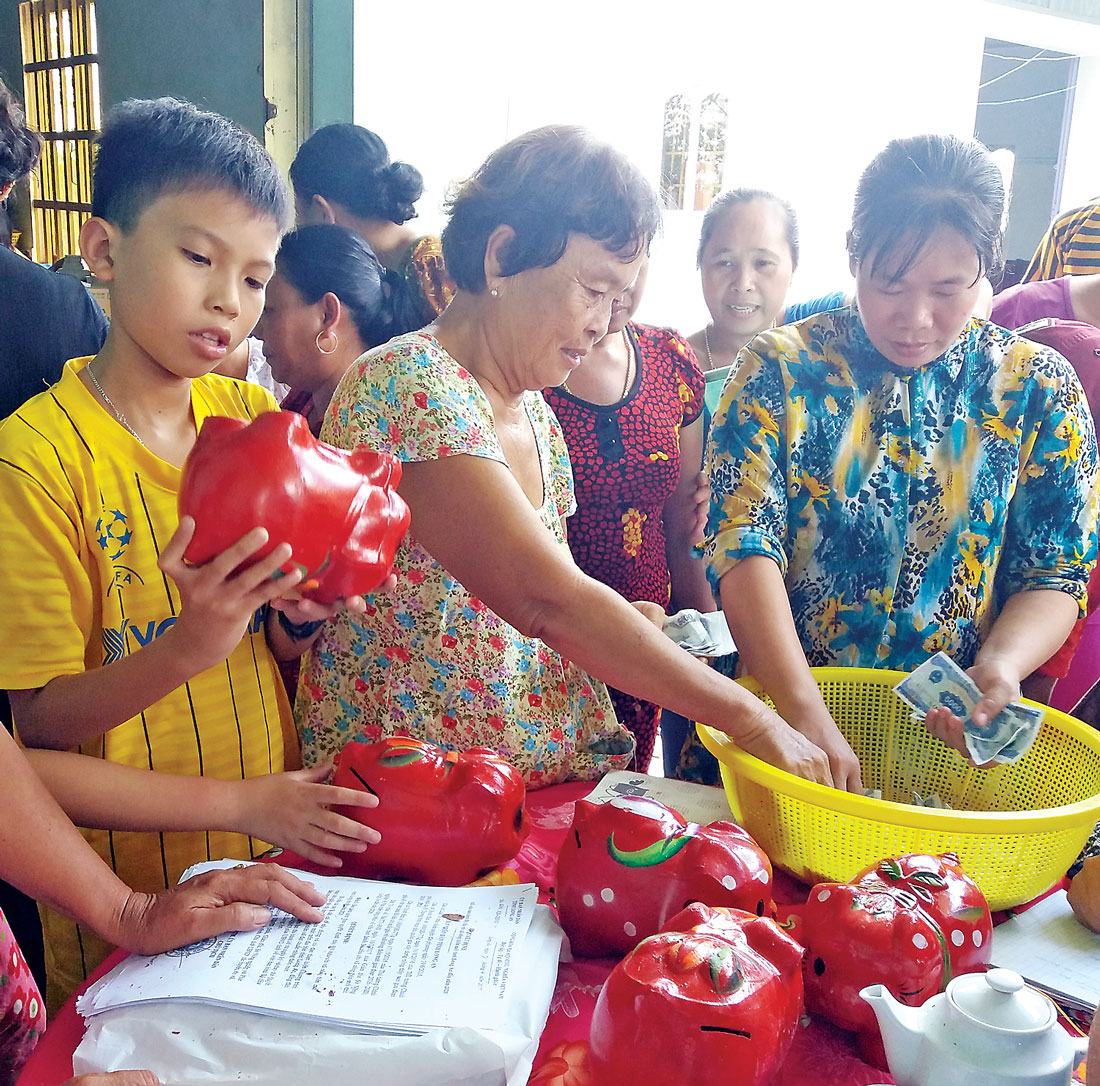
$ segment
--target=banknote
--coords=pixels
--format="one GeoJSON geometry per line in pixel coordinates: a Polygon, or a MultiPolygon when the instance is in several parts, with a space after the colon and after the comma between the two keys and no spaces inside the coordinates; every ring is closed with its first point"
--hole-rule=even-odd
{"type": "Polygon", "coordinates": [[[932,708],[944,705],[964,721],[965,742],[971,758],[979,764],[1013,762],[1024,756],[1036,737],[1042,722],[1043,712],[1040,708],[1013,701],[985,725],[978,725],[970,719],[970,714],[981,697],[981,692],[971,678],[947,655],[940,651],[898,683],[894,690],[922,717],[932,708]]]}
{"type": "Polygon", "coordinates": [[[694,609],[686,609],[666,618],[663,631],[680,646],[693,655],[710,657],[726,655],[736,650],[725,616],[721,611],[702,613],[694,609]]]}

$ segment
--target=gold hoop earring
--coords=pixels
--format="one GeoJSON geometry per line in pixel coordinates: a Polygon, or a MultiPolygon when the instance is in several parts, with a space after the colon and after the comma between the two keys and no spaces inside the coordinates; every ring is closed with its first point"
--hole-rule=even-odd
{"type": "Polygon", "coordinates": [[[318,332],[316,339],[316,347],[323,355],[332,355],[338,348],[338,335],[333,331],[329,332],[332,335],[333,343],[331,350],[325,350],[320,344],[321,336],[329,329],[323,329],[318,332]]]}

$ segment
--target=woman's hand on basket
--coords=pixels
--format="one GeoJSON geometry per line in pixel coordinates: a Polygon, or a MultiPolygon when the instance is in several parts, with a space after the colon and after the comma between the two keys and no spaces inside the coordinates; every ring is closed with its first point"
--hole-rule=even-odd
{"type": "Polygon", "coordinates": [[[737,733],[736,742],[745,752],[799,777],[834,788],[834,780],[827,754],[761,702],[748,725],[737,733]]]}
{"type": "Polygon", "coordinates": [[[860,765],[858,759],[828,711],[822,705],[821,712],[793,717],[793,724],[802,734],[824,752],[829,762],[833,787],[862,795],[863,789],[860,765]]]}

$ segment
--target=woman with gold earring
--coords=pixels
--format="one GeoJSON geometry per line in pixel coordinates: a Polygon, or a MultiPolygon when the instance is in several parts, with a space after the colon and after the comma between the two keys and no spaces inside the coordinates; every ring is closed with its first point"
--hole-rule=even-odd
{"type": "Polygon", "coordinates": [[[369,248],[352,230],[333,224],[302,227],[284,237],[277,258],[275,274],[267,287],[265,309],[254,334],[264,341],[264,351],[275,379],[292,387],[281,406],[306,416],[313,434],[318,434],[332,394],[347,368],[364,352],[388,340],[393,332],[387,274],[369,248]]]}

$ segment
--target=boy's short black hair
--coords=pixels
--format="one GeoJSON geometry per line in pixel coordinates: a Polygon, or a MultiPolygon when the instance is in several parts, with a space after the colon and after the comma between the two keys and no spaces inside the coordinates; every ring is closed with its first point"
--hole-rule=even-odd
{"type": "Polygon", "coordinates": [[[291,227],[292,213],[288,190],[272,158],[253,135],[222,116],[177,99],[165,97],[153,100],[130,100],[113,107],[106,116],[98,142],[93,179],[92,213],[127,231],[133,230],[142,211],[162,195],[189,188],[227,191],[240,196],[261,214],[275,219],[281,232],[291,227]]]}

